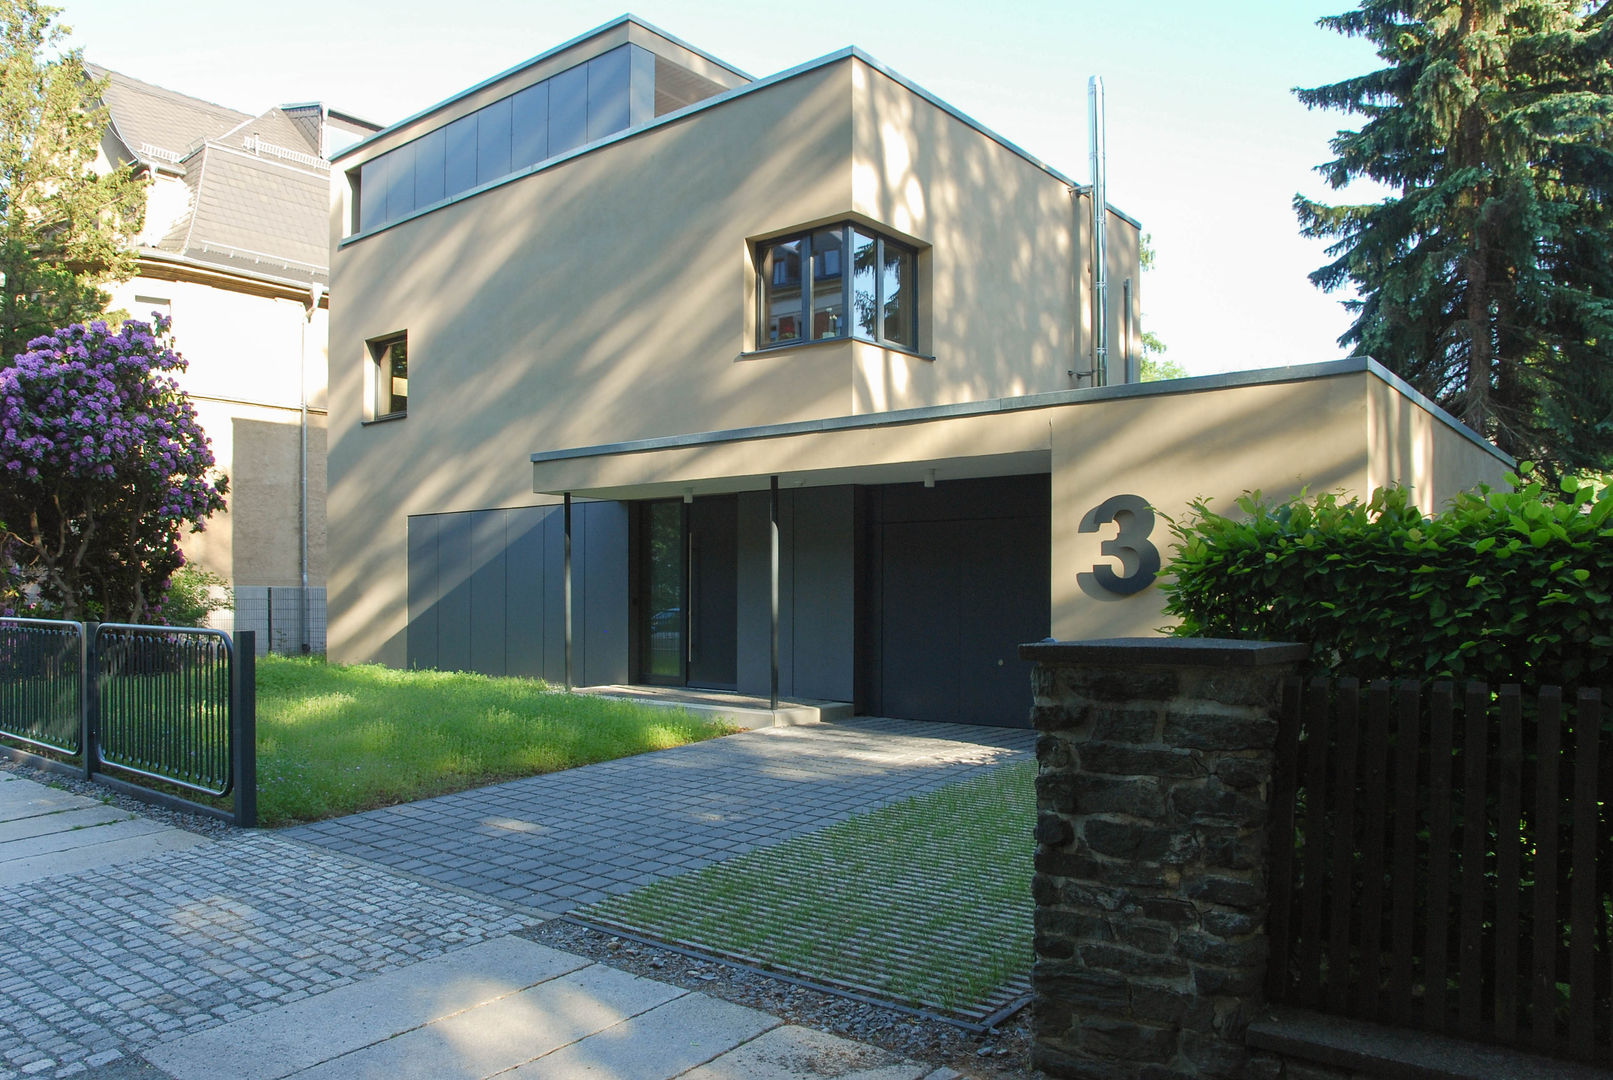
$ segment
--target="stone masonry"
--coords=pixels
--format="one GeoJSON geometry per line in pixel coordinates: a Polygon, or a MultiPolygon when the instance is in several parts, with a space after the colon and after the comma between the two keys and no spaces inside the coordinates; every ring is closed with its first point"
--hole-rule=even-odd
{"type": "Polygon", "coordinates": [[[1040,734],[1035,874],[1035,1065],[1051,1075],[1086,1080],[1175,1080],[1188,1077],[1240,1077],[1261,1072],[1244,1046],[1244,1031],[1261,1003],[1266,957],[1268,806],[1283,681],[1307,654],[1306,646],[1197,639],[1121,639],[1023,646],[1020,655],[1035,662],[1033,721],[1040,734]]]}

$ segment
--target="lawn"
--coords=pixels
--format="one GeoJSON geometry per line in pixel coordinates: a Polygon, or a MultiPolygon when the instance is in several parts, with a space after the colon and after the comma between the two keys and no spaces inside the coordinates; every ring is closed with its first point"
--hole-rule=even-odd
{"type": "Polygon", "coordinates": [[[981,1012],[995,989],[1030,970],[1035,762],[1022,762],[840,822],[819,831],[620,895],[575,912],[580,919],[608,924],[774,969],[964,1015],[981,1012]]]}
{"type": "Polygon", "coordinates": [[[258,777],[260,822],[271,826],[314,820],[703,740],[734,730],[685,713],[566,692],[537,680],[430,671],[401,671],[372,665],[330,666],[321,660],[265,656],[257,662],[258,777]]]}

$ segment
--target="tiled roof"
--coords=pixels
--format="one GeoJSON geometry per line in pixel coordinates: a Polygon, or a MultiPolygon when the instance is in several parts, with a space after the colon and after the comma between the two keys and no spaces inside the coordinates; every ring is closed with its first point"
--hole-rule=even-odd
{"type": "Polygon", "coordinates": [[[324,280],[328,265],[328,167],[322,163],[311,165],[271,152],[256,152],[230,145],[233,139],[209,142],[200,153],[191,158],[185,182],[191,189],[191,211],[159,246],[202,262],[284,278],[324,280]]]}
{"type": "Polygon", "coordinates": [[[205,139],[217,137],[251,118],[248,114],[152,85],[92,64],[85,64],[91,77],[108,79],[103,97],[118,136],[135,156],[144,161],[159,161],[173,166],[205,139]]]}

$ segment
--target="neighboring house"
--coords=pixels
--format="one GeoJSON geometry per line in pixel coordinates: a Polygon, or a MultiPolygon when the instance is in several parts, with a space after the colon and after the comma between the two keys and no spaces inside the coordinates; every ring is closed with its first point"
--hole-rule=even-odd
{"type": "Polygon", "coordinates": [[[205,531],[183,539],[188,560],[231,581],[236,593],[236,614],[220,613],[220,625],[259,629],[260,647],[284,651],[323,651],[325,555],[324,489],[328,247],[329,154],[374,133],[379,128],[314,104],[285,106],[254,116],[93,67],[91,74],[108,79],[104,98],[111,120],[101,148],[106,167],[134,167],[151,177],[136,277],[113,288],[111,308],[148,320],[154,311],[172,316],[175,346],[189,364],[181,379],[230,483],[228,511],[209,520],[205,531]]]}
{"type": "MultiPolygon", "coordinates": [[[[1169,535],[1148,506],[1176,514],[1195,496],[1412,483],[1425,507],[1505,468],[1501,456],[1378,366],[1364,360],[1159,384],[1123,385],[1136,364],[1138,225],[1110,207],[1105,214],[1109,385],[1096,385],[1090,192],[853,48],[759,80],[626,16],[474,87],[334,157],[329,481],[331,658],[539,676],[587,684],[653,683],[852,702],[860,713],[1023,725],[1030,700],[1019,642],[1149,632],[1164,620],[1153,576],[1169,535]]],[[[1228,316],[1228,333],[1259,333],[1254,305],[1228,316]]]]}

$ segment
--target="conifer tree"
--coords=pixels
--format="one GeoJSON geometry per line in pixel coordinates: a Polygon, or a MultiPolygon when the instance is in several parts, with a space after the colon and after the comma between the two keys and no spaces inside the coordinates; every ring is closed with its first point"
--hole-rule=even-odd
{"type": "Polygon", "coordinates": [[[1317,169],[1336,190],[1361,177],[1386,185],[1395,194],[1367,205],[1328,205],[1297,196],[1294,203],[1304,235],[1332,239],[1331,262],[1310,276],[1326,290],[1352,283],[1360,298],[1345,302],[1356,318],[1339,342],[1378,359],[1505,450],[1560,472],[1613,465],[1613,0],[1362,0],[1358,9],[1318,21],[1325,28],[1373,42],[1386,66],[1372,73],[1296,93],[1308,107],[1340,109],[1364,119],[1359,129],[1341,131],[1330,145],[1337,158],[1317,169]]]}
{"type": "Polygon", "coordinates": [[[53,22],[60,10],[32,0],[0,0],[0,367],[8,363],[35,337],[99,316],[109,299],[98,286],[133,276],[133,241],[144,219],[144,182],[123,168],[96,170],[96,159],[107,124],[106,109],[98,104],[102,85],[89,78],[78,50],[55,53],[68,29],[53,22]]]}

